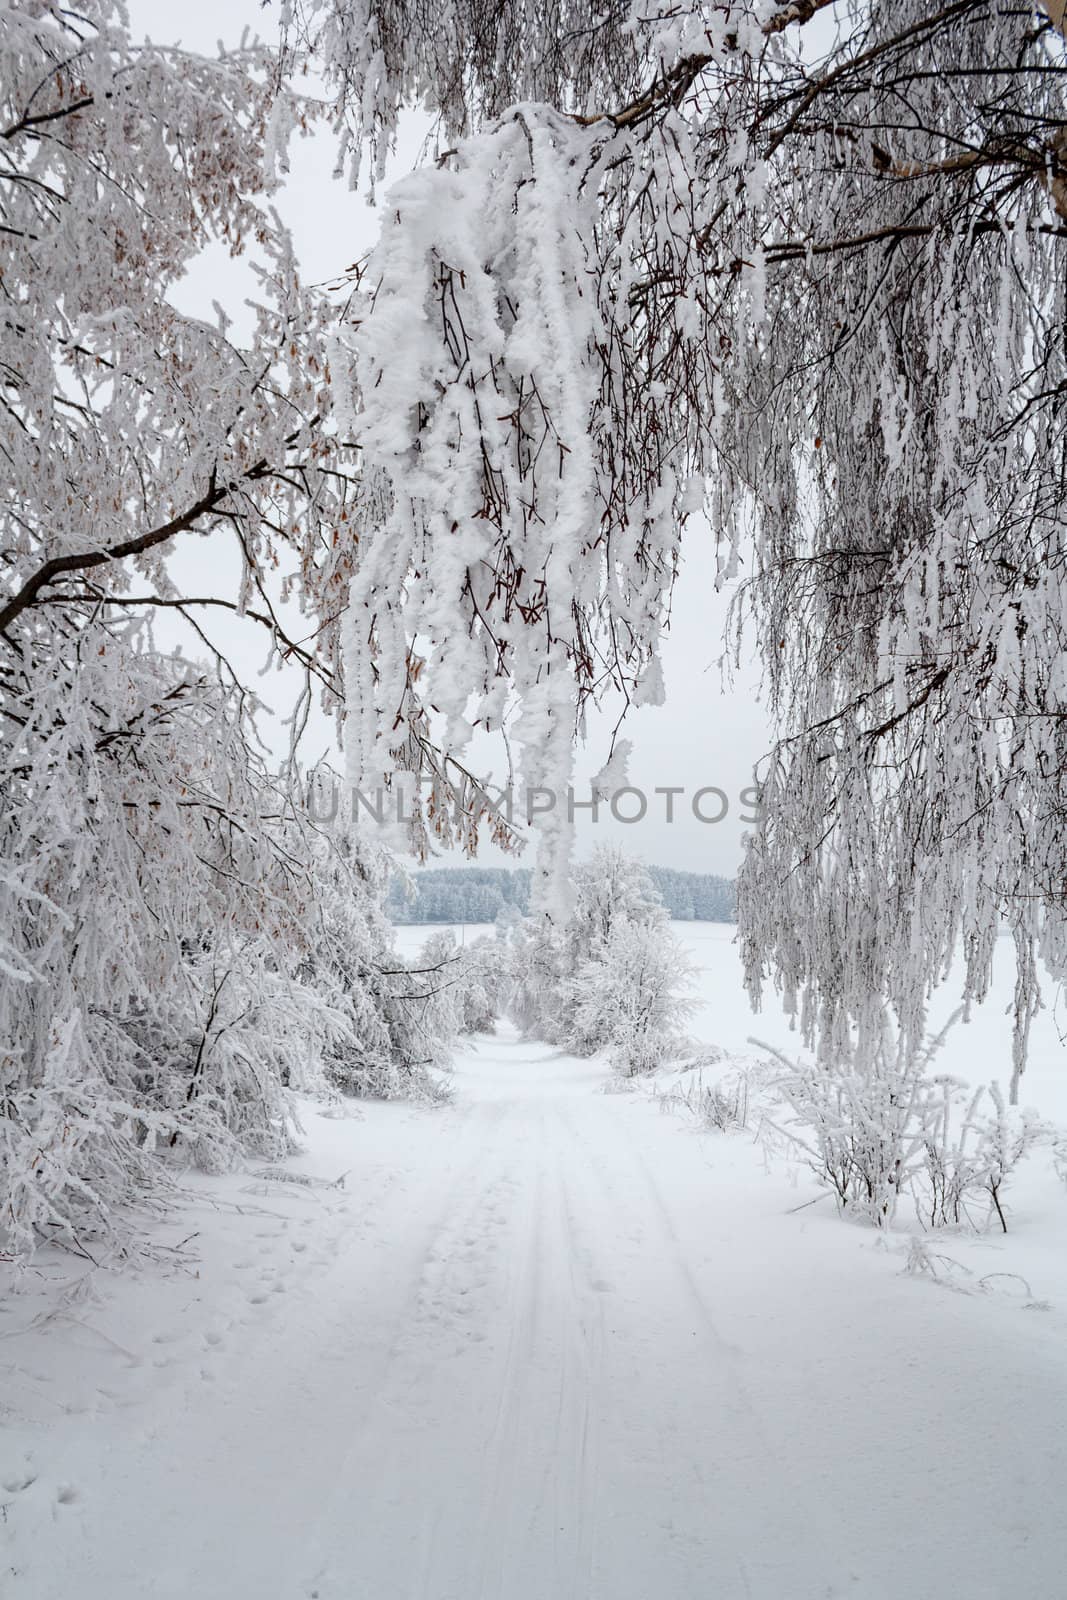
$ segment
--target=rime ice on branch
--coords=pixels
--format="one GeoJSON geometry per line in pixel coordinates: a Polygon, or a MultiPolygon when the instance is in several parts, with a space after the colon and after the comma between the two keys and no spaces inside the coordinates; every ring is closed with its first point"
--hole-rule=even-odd
{"type": "Polygon", "coordinates": [[[309,828],[288,774],[271,774],[254,739],[251,697],[210,641],[219,611],[239,613],[336,703],[335,620],[350,552],[338,545],[353,460],[331,424],[326,339],[332,313],[300,287],[286,234],[267,206],[286,131],[307,109],[277,82],[277,54],[253,47],[208,58],[130,41],[123,6],[102,1],[66,11],[31,0],[0,12],[0,547],[5,581],[0,614],[0,1249],[24,1256],[42,1236],[91,1254],[129,1241],[128,1203],[159,1187],[166,1155],[216,1166],[244,1149],[275,1157],[288,1147],[291,1091],[336,1083],[391,1091],[416,1082],[433,1044],[398,999],[379,861],[309,828]],[[251,350],[231,339],[223,312],[211,324],[176,310],[172,291],[188,265],[209,242],[254,249],[261,283],[251,350]],[[188,595],[167,563],[177,540],[196,536],[238,556],[241,591],[214,593],[209,582],[227,560],[206,560],[207,586],[188,595]],[[276,613],[280,567],[310,614],[312,641],[290,639],[276,613]],[[150,618],[181,615],[203,664],[156,647],[150,618]]]}
{"type": "Polygon", "coordinates": [[[566,791],[577,712],[611,686],[632,697],[651,666],[677,556],[680,448],[664,418],[653,427],[654,393],[625,370],[634,355],[600,276],[601,181],[611,141],[541,108],[521,108],[466,143],[443,165],[416,173],[391,190],[380,243],[364,266],[347,336],[363,466],[357,519],[361,539],[346,625],[347,741],[354,783],[377,782],[396,764],[401,737],[411,753],[401,764],[428,771],[432,713],[440,719],[445,759],[462,757],[477,725],[496,732],[518,704],[509,730],[525,783],[566,791]],[[619,446],[626,426],[656,437],[655,459],[632,461],[619,446]]]}
{"type": "Polygon", "coordinates": [[[398,189],[383,212],[383,241],[363,272],[350,377],[366,410],[368,465],[360,522],[372,559],[354,590],[353,651],[381,633],[379,677],[367,666],[353,703],[363,733],[356,762],[377,765],[372,727],[383,712],[418,739],[427,707],[440,704],[460,747],[469,717],[497,726],[509,695],[524,706],[523,761],[553,776],[564,766],[566,710],[612,681],[629,696],[654,651],[684,516],[704,501],[729,570],[744,560],[752,577],[738,615],[757,629],[781,736],[767,767],[766,801],[740,889],[744,950],[754,992],[769,972],[828,1059],[874,1058],[888,1000],[912,1049],[922,1038],[927,994],[962,943],[968,998],[985,994],[998,921],[1011,926],[1018,958],[1016,1088],[1042,961],[1057,981],[1067,969],[1064,709],[1067,134],[1063,9],[877,3],[644,7],[446,6],[433,29],[423,5],[304,0],[297,20],[323,50],[340,120],[383,150],[404,99],[422,98],[455,148],[398,189]],[[405,602],[404,618],[367,608],[374,564],[405,602]]]}

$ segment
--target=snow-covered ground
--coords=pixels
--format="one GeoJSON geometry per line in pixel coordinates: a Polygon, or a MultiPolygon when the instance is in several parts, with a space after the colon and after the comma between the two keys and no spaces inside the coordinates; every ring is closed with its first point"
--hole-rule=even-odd
{"type": "MultiPolygon", "coordinates": [[[[1041,1160],[1015,1187],[1011,1235],[937,1238],[941,1278],[906,1273],[907,1228],[891,1244],[837,1218],[803,1171],[741,1136],[713,1135],[644,1094],[604,1093],[606,1071],[501,1031],[459,1058],[450,1106],[306,1107],[306,1151],[278,1175],[188,1179],[182,1208],[151,1226],[157,1255],[133,1269],[106,1272],[70,1257],[42,1256],[17,1293],[0,1299],[0,1592],[40,1600],[622,1600],[875,1600],[1062,1596],[1067,1563],[1067,1192],[1041,1160]]],[[[773,1011],[754,1023],[740,993],[728,928],[680,927],[703,969],[698,1035],[739,1051],[751,1032],[788,1046],[786,1025],[773,1011]]],[[[978,1079],[1001,1073],[1007,1025],[993,1007],[952,1044],[944,1065],[978,1079]]],[[[1047,1116],[1064,1100],[1055,1071],[1056,1032],[1044,1020],[1027,1093],[1047,1116]]],[[[401,930],[409,950],[423,930],[401,930]]]]}

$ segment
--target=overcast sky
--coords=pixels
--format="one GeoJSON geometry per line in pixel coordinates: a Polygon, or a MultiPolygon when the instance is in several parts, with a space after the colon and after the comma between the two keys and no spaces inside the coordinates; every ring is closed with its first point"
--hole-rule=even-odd
{"type": "MultiPolygon", "coordinates": [[[[630,782],[648,795],[648,811],[642,821],[626,826],[605,817],[578,825],[580,852],[599,839],[617,841],[647,861],[693,871],[733,873],[739,863],[746,808],[739,799],[769,741],[767,721],[757,695],[758,674],[750,663],[724,685],[718,664],[729,595],[715,593],[711,537],[698,527],[691,529],[663,653],[667,703],[634,712],[624,733],[635,745],[629,768],[630,782]],[[723,791],[729,808],[721,821],[703,824],[692,815],[691,796],[709,786],[723,791]],[[652,791],[669,786],[686,790],[675,802],[675,821],[666,823],[666,800],[652,791]]],[[[365,199],[331,177],[333,147],[325,135],[295,142],[289,178],[277,206],[292,234],[305,282],[326,282],[375,242],[378,215],[365,199]]],[[[253,0],[184,0],[179,7],[161,0],[131,0],[134,34],[212,52],[218,39],[235,44],[246,26],[271,38],[274,15],[253,0]]],[[[212,619],[212,627],[237,669],[253,683],[275,715],[262,718],[264,740],[279,753],[285,748],[284,720],[296,688],[283,673],[256,680],[266,655],[257,628],[235,622],[221,625],[212,619]]],[[[232,262],[222,250],[209,252],[184,282],[177,297],[184,310],[211,317],[211,301],[219,300],[235,319],[235,337],[242,324],[240,306],[252,287],[246,264],[232,262]]],[[[173,563],[192,592],[220,583],[220,540],[185,539],[173,563]]],[[[613,717],[590,718],[588,744],[578,757],[579,790],[605,761],[613,717]]],[[[309,761],[334,747],[332,726],[321,715],[313,721],[303,751],[309,761]]],[[[393,165],[402,172],[419,157],[420,124],[415,118],[393,165]]],[[[706,795],[700,807],[709,818],[723,810],[719,798],[706,795]]],[[[162,643],[177,639],[169,620],[158,631],[162,643]]],[[[195,642],[182,638],[182,647],[195,654],[195,642]]],[[[505,859],[488,850],[485,860],[497,863],[505,859]]]]}

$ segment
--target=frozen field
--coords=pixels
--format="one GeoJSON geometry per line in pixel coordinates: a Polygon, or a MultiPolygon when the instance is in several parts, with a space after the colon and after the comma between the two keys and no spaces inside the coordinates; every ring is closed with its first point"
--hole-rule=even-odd
{"type": "MultiPolygon", "coordinates": [[[[434,1110],[382,1104],[306,1109],[306,1150],[278,1177],[189,1178],[182,1211],[154,1226],[156,1258],[120,1275],[62,1256],[45,1257],[0,1308],[0,1591],[30,1600],[782,1600],[1061,1597],[1067,1568],[1067,1191],[1040,1162],[1018,1186],[1010,1236],[938,1236],[942,1277],[905,1273],[909,1228],[887,1243],[837,1218],[805,1172],[741,1136],[712,1135],[642,1094],[605,1093],[604,1068],[520,1040],[507,1027],[459,1056],[451,1105],[434,1110]]],[[[754,1026],[738,989],[728,929],[691,925],[680,930],[703,968],[700,1036],[739,1050],[754,1026]]],[[[1004,1049],[996,1019],[983,1019],[957,1048],[987,1076],[1004,1049]]],[[[785,1023],[771,1014],[754,1030],[787,1045],[785,1023]]],[[[1052,1083],[1051,1042],[1031,1085],[1052,1083]]],[[[401,930],[410,951],[423,930],[401,930]]]]}

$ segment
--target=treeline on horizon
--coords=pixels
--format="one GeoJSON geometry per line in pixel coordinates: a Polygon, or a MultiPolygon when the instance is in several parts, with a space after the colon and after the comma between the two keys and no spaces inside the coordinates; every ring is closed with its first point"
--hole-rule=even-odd
{"type": "MultiPolygon", "coordinates": [[[[510,906],[518,916],[528,914],[532,872],[528,869],[463,867],[455,868],[425,869],[411,874],[407,880],[396,874],[390,884],[385,911],[395,924],[443,923],[472,924],[492,923],[510,906]]],[[[736,888],[734,880],[714,875],[692,873],[650,865],[648,872],[671,919],[733,923],[736,919],[736,888]]]]}

